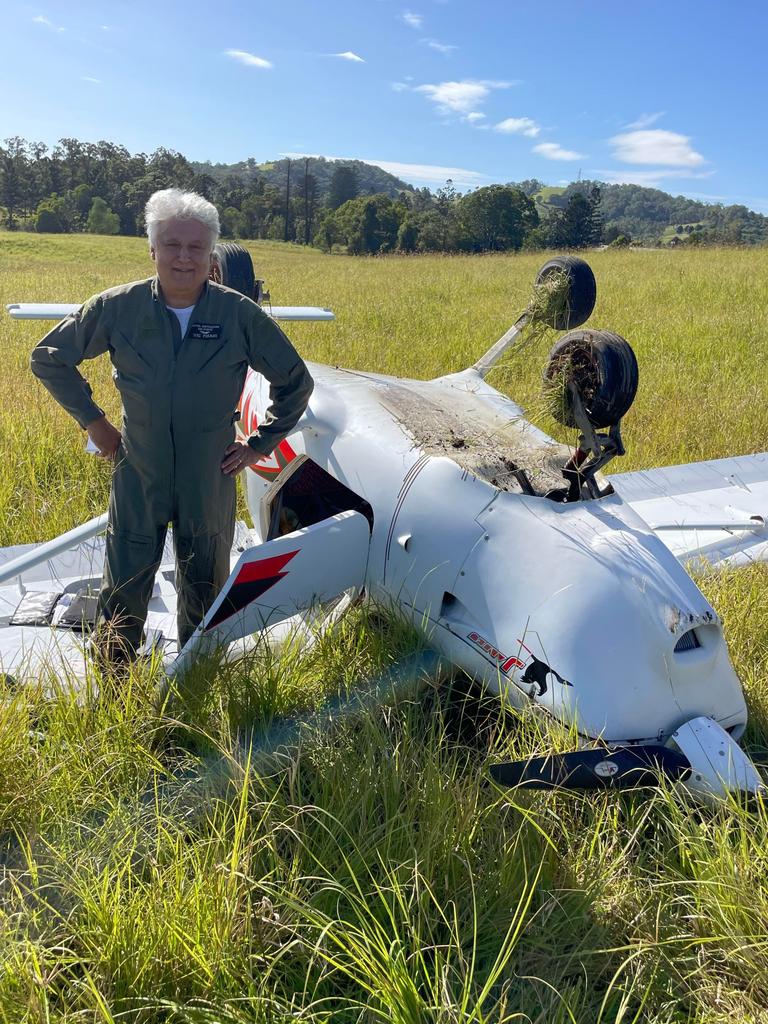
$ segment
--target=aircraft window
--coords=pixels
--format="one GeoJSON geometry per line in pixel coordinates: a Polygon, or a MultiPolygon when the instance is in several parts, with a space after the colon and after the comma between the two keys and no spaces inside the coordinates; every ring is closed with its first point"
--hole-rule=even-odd
{"type": "Polygon", "coordinates": [[[367,518],[372,529],[373,523],[373,512],[368,502],[308,458],[290,477],[272,501],[268,536],[269,540],[321,521],[342,511],[353,510],[359,512],[367,518]]]}

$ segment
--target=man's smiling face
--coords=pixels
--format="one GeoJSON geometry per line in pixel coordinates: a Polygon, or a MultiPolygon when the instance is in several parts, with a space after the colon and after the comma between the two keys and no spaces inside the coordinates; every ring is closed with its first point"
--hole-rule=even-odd
{"type": "Polygon", "coordinates": [[[155,263],[157,275],[165,298],[172,305],[190,305],[196,301],[209,274],[211,265],[212,239],[210,229],[198,220],[173,218],[159,224],[154,243],[149,250],[155,263]]]}

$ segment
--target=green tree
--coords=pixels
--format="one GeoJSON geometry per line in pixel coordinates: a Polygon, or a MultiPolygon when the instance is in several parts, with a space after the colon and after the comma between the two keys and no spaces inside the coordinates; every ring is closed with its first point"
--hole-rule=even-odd
{"type": "Polygon", "coordinates": [[[235,207],[227,207],[220,214],[221,232],[224,237],[231,237],[242,238],[246,237],[248,222],[247,216],[235,207]]]}
{"type": "Polygon", "coordinates": [[[327,211],[322,217],[313,239],[313,244],[330,253],[334,245],[339,241],[339,229],[334,212],[327,211]]]}
{"type": "Polygon", "coordinates": [[[115,235],[119,233],[120,227],[120,217],[112,211],[101,197],[97,196],[93,199],[87,219],[87,231],[94,234],[109,235],[115,235]]]}
{"type": "Polygon", "coordinates": [[[34,226],[36,231],[40,233],[67,233],[71,228],[66,201],[55,193],[39,203],[34,218],[34,226]]]}
{"type": "Polygon", "coordinates": [[[454,251],[457,247],[457,223],[455,214],[450,220],[440,215],[435,208],[418,215],[418,235],[417,246],[419,251],[426,252],[454,251]]]}
{"type": "Polygon", "coordinates": [[[514,187],[519,188],[527,197],[532,197],[544,188],[544,184],[537,179],[526,179],[516,183],[509,183],[514,187]]]}
{"type": "Polygon", "coordinates": [[[335,168],[330,181],[328,197],[328,207],[334,211],[347,202],[357,197],[359,188],[357,171],[352,166],[342,165],[335,168]]]}
{"type": "Polygon", "coordinates": [[[0,203],[6,208],[6,223],[9,230],[14,230],[17,226],[17,216],[22,210],[25,198],[25,183],[28,179],[27,174],[28,159],[26,141],[18,136],[5,139],[4,146],[0,147],[0,203]]]}
{"type": "Polygon", "coordinates": [[[419,234],[419,229],[418,222],[413,216],[409,215],[402,221],[398,230],[397,241],[397,247],[400,252],[411,252],[416,251],[419,234]]]}
{"type": "MultiPolygon", "coordinates": [[[[92,196],[90,187],[85,184],[79,184],[66,195],[71,211],[71,219],[74,227],[80,230],[84,228],[89,231],[88,222],[92,207],[92,196]]],[[[115,233],[98,231],[94,233],[115,233]]]]}
{"type": "Polygon", "coordinates": [[[465,195],[459,202],[459,215],[461,234],[460,247],[474,251],[488,251],[519,250],[527,233],[538,225],[539,218],[533,201],[517,188],[492,184],[465,195]]]}
{"type": "Polygon", "coordinates": [[[602,222],[599,211],[600,195],[599,189],[593,188],[588,196],[581,192],[571,194],[564,209],[557,214],[552,224],[552,238],[556,245],[572,249],[584,248],[598,243],[602,235],[602,222]]]}
{"type": "Polygon", "coordinates": [[[400,203],[395,202],[384,193],[371,196],[361,196],[348,201],[327,217],[324,223],[328,230],[334,230],[336,238],[344,241],[351,254],[373,254],[394,250],[397,243],[399,227],[409,211],[400,203]]]}

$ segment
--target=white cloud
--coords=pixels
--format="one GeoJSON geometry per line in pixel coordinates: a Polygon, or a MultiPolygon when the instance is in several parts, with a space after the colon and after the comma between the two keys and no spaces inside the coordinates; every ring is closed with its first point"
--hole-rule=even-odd
{"type": "Polygon", "coordinates": [[[329,56],[343,59],[352,62],[358,62],[363,63],[364,59],[352,51],[338,52],[340,53],[330,54],[329,56]]]}
{"type": "Polygon", "coordinates": [[[451,44],[446,44],[434,39],[425,39],[421,41],[429,47],[447,56],[457,50],[458,46],[451,44]]]}
{"type": "Polygon", "coordinates": [[[393,91],[398,92],[406,91],[411,88],[407,83],[403,82],[394,82],[390,84],[393,91]]]}
{"type": "Polygon", "coordinates": [[[483,103],[493,89],[501,89],[510,87],[513,83],[507,82],[480,80],[462,80],[460,81],[450,81],[437,84],[426,84],[415,87],[415,91],[421,92],[437,105],[441,113],[446,114],[452,113],[466,115],[476,111],[477,107],[483,103]]]}
{"type": "Polygon", "coordinates": [[[483,112],[473,111],[466,115],[465,120],[469,122],[476,122],[485,118],[486,116],[483,112]]]}
{"type": "Polygon", "coordinates": [[[695,167],[705,163],[705,158],[691,147],[689,137],[673,132],[655,129],[656,130],[639,130],[620,134],[611,138],[610,142],[614,147],[614,157],[625,163],[648,164],[658,164],[683,167],[695,167]]]}
{"type": "Polygon", "coordinates": [[[530,118],[526,117],[508,118],[498,123],[494,126],[494,130],[498,132],[510,134],[521,134],[528,137],[534,137],[538,136],[540,132],[540,128],[538,124],[530,118]]]}
{"type": "Polygon", "coordinates": [[[90,76],[82,76],[82,80],[94,84],[101,84],[101,80],[97,78],[90,76]]]}
{"type": "Polygon", "coordinates": [[[566,161],[581,159],[583,155],[577,152],[565,149],[558,144],[554,143],[542,143],[533,147],[533,151],[551,160],[566,161]]]}
{"type": "Polygon", "coordinates": [[[626,125],[626,128],[630,130],[640,130],[648,128],[665,115],[665,110],[652,113],[643,113],[633,122],[626,125]]]}
{"type": "Polygon", "coordinates": [[[33,17],[32,21],[53,31],[61,33],[66,31],[63,26],[57,26],[46,17],[43,15],[37,15],[33,17]]]}
{"type": "Polygon", "coordinates": [[[707,171],[699,172],[667,168],[660,168],[649,170],[631,170],[627,171],[605,170],[590,172],[590,175],[614,184],[634,184],[647,187],[659,187],[665,180],[676,179],[703,179],[711,177],[714,171],[707,171]]]}
{"type": "Polygon", "coordinates": [[[401,14],[401,18],[406,24],[415,29],[420,29],[423,24],[423,16],[406,10],[401,14]]]}
{"type": "Polygon", "coordinates": [[[270,61],[252,54],[246,51],[235,49],[229,49],[223,52],[227,56],[247,66],[262,68],[266,69],[274,67],[270,61]]]}
{"type": "MultiPolygon", "coordinates": [[[[480,172],[462,168],[438,165],[420,164],[346,156],[325,156],[325,159],[346,161],[357,160],[377,166],[411,183],[428,184],[442,184],[450,178],[457,188],[473,188],[490,181],[489,176],[480,172]]],[[[281,157],[294,158],[319,157],[321,154],[295,153],[280,153],[281,157]]]]}

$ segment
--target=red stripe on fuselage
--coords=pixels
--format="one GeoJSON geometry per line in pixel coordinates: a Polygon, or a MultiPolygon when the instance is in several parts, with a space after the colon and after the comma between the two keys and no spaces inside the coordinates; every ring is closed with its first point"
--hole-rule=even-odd
{"type": "Polygon", "coordinates": [[[245,564],[240,571],[234,582],[240,584],[261,580],[280,575],[285,565],[298,553],[298,549],[284,555],[274,556],[245,564]]]}

